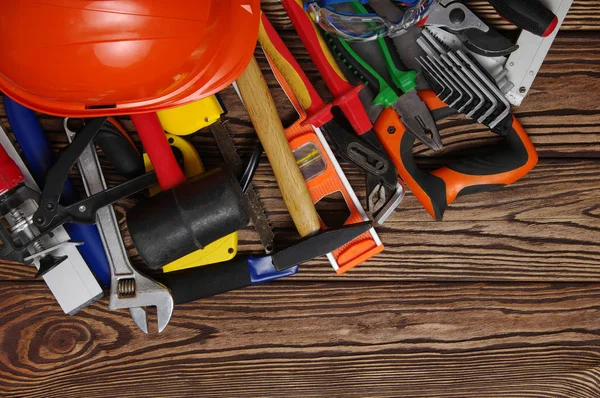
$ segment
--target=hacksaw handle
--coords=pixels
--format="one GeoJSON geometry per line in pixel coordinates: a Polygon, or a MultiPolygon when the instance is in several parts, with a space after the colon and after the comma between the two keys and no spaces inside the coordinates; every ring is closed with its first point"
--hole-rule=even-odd
{"type": "Polygon", "coordinates": [[[282,123],[280,119],[274,102],[256,59],[252,58],[247,68],[237,80],[239,90],[252,122],[271,165],[287,208],[300,235],[304,237],[317,233],[321,228],[318,215],[295,159],[287,141],[282,123]]]}

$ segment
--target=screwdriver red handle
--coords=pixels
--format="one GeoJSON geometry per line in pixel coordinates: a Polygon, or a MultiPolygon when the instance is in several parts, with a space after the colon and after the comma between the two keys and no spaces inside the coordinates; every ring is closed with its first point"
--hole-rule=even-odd
{"type": "Polygon", "coordinates": [[[319,127],[331,120],[333,116],[331,112],[332,104],[325,104],[305,73],[270,22],[266,15],[262,12],[259,30],[258,40],[265,53],[270,57],[291,87],[296,97],[305,111],[310,124],[319,127]]]}
{"type": "MultiPolygon", "coordinates": [[[[389,108],[384,110],[374,127],[375,132],[393,161],[402,179],[432,217],[440,221],[446,209],[459,195],[487,191],[515,182],[529,172],[536,165],[538,158],[534,146],[521,125],[513,115],[508,115],[506,119],[500,123],[505,142],[486,154],[462,158],[458,162],[430,172],[419,167],[413,155],[414,137],[407,132],[398,115],[393,109],[389,108]]],[[[418,94],[428,106],[437,120],[456,113],[456,111],[443,102],[430,90],[424,90],[418,94]]]]}
{"type": "Polygon", "coordinates": [[[340,108],[358,135],[362,135],[372,129],[372,124],[365,110],[359,97],[359,92],[365,85],[353,86],[347,81],[326,44],[320,34],[318,29],[304,9],[302,0],[281,0],[282,3],[311,58],[329,89],[335,97],[333,103],[340,108]]]}
{"type": "Polygon", "coordinates": [[[133,122],[144,147],[154,167],[160,185],[162,190],[167,190],[172,188],[185,180],[185,176],[175,157],[156,113],[147,113],[143,114],[130,115],[133,122]]]}
{"type": "Polygon", "coordinates": [[[551,34],[556,28],[558,24],[558,17],[539,0],[487,0],[495,9],[500,16],[520,28],[539,36],[545,37],[551,34]]]}

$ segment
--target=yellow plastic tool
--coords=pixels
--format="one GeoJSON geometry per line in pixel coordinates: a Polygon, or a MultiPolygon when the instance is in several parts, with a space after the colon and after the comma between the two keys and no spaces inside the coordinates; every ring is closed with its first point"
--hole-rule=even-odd
{"type": "MultiPolygon", "coordinates": [[[[169,272],[231,260],[237,254],[238,240],[238,233],[235,232],[205,246],[203,250],[198,250],[168,264],[163,267],[163,272],[169,272]]],[[[176,147],[181,153],[183,157],[183,168],[186,178],[191,178],[204,172],[204,166],[196,150],[193,145],[183,138],[172,134],[167,134],[168,140],[171,146],[176,147]]],[[[144,155],[144,161],[147,172],[154,169],[146,153],[144,155]]],[[[158,184],[150,188],[150,196],[154,195],[161,191],[158,184]]]]}
{"type": "Polygon", "coordinates": [[[194,133],[214,123],[220,119],[223,109],[215,95],[181,106],[156,112],[164,129],[172,134],[182,136],[194,133]]]}

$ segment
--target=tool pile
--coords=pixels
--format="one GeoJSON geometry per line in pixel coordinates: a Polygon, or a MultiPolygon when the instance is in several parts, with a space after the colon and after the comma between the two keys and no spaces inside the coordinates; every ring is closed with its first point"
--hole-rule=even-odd
{"type": "Polygon", "coordinates": [[[515,182],[529,172],[537,162],[535,147],[510,109],[523,101],[573,0],[489,1],[501,16],[523,29],[516,44],[483,22],[463,2],[448,0],[280,0],[334,100],[326,104],[259,6],[259,1],[214,1],[201,8],[192,0],[150,6],[149,1],[116,2],[83,9],[76,2],[58,11],[56,5],[24,0],[6,3],[2,24],[16,32],[11,42],[0,40],[0,48],[8,59],[0,68],[0,88],[5,94],[5,108],[23,159],[7,134],[0,128],[0,175],[1,259],[34,264],[65,313],[73,314],[103,296],[102,286],[110,287],[109,310],[128,309],[137,326],[148,334],[147,307],[155,306],[159,333],[168,325],[175,305],[295,274],[303,262],[325,255],[339,275],[381,253],[385,249],[374,227],[383,224],[401,204],[407,186],[435,220],[441,220],[449,204],[460,195],[491,190],[515,182]],[[437,122],[457,113],[486,126],[503,141],[436,170],[422,169],[412,151],[416,141],[437,152],[444,146],[437,122]],[[288,248],[276,248],[270,224],[251,180],[265,152],[300,239],[288,248]],[[245,106],[260,141],[245,165],[222,118],[227,111],[217,92],[233,83],[245,106]],[[299,115],[298,120],[285,129],[253,52],[256,36],[276,78],[299,115]],[[132,241],[148,269],[138,270],[130,262],[112,204],[136,193],[146,197],[125,214],[132,241]],[[209,128],[226,162],[223,167],[208,171],[187,136],[209,128]],[[32,109],[64,117],[64,129],[70,144],[56,156],[32,109]],[[266,253],[259,256],[237,254],[238,232],[252,221],[266,253]],[[364,207],[336,159],[340,158],[365,173],[366,198],[364,207]],[[347,207],[343,220],[333,220],[315,206],[337,195],[347,207]],[[98,155],[97,146],[125,181],[108,189],[98,155]],[[140,153],[116,116],[130,115],[146,153],[140,153]],[[88,197],[82,199],[70,183],[69,174],[77,165],[88,197]],[[58,61],[42,72],[32,60],[37,56],[58,61]],[[80,67],[75,71],[59,59],[76,53],[80,67]],[[21,26],[37,26],[34,34],[23,32],[21,26]],[[120,23],[103,23],[119,15],[120,23]]]}

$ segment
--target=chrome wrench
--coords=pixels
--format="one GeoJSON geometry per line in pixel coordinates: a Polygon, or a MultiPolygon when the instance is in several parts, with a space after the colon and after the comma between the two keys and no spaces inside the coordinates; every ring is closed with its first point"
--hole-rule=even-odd
{"type": "MultiPolygon", "coordinates": [[[[148,333],[146,306],[155,306],[157,310],[158,332],[163,331],[173,314],[174,302],[171,292],[164,286],[141,274],[134,269],[130,262],[124,245],[115,213],[113,207],[109,205],[98,210],[96,214],[97,224],[105,250],[109,260],[111,275],[111,289],[109,301],[109,310],[128,308],[135,323],[144,333],[148,333]]],[[[86,191],[90,196],[106,189],[106,185],[94,145],[90,144],[83,152],[78,160],[78,165],[86,191]]],[[[64,118],[64,127],[70,141],[76,134],[68,128],[68,119],[64,118]]]]}

